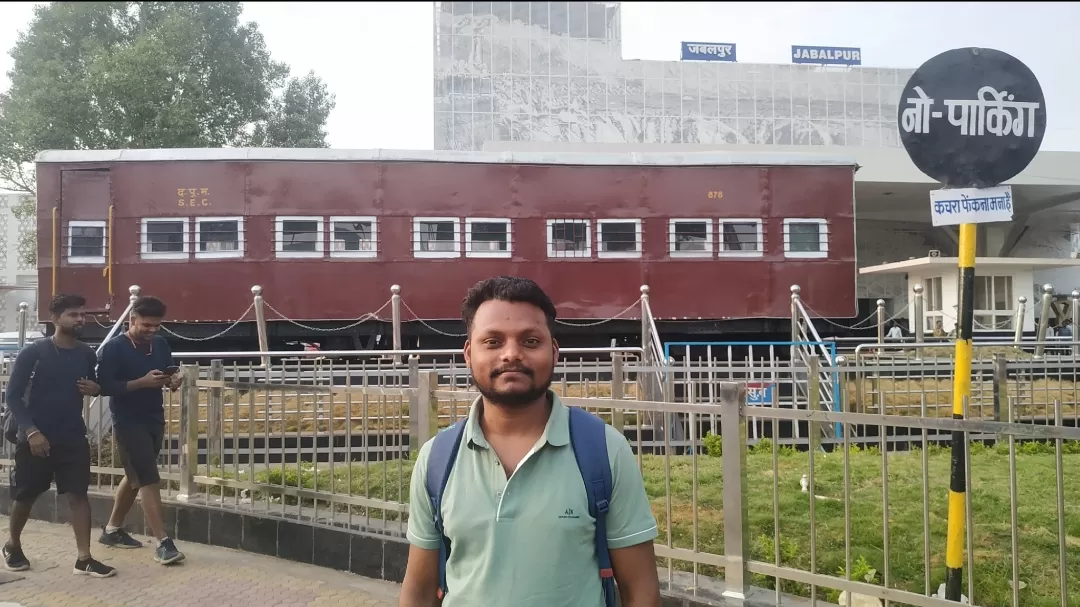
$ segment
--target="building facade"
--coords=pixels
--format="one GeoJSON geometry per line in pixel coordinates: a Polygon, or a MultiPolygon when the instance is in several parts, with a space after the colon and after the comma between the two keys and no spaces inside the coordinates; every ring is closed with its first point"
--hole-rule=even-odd
{"type": "Polygon", "coordinates": [[[480,150],[487,141],[521,141],[575,143],[662,143],[828,145],[871,147],[900,145],[896,122],[899,94],[914,70],[774,64],[622,60],[619,3],[588,2],[435,2],[435,149],[480,150]]]}
{"type": "Polygon", "coordinates": [[[36,217],[32,198],[25,194],[0,192],[0,333],[18,331],[18,304],[24,302],[29,304],[28,330],[37,330],[37,291],[38,275],[32,257],[25,255],[23,251],[30,250],[32,254],[34,244],[33,235],[36,217]]]}
{"type": "MultiPolygon", "coordinates": [[[[544,149],[544,143],[565,151],[566,145],[595,144],[657,145],[662,144],[777,146],[842,146],[856,148],[901,148],[897,125],[899,97],[914,69],[721,62],[624,60],[621,47],[620,2],[435,2],[434,105],[435,149],[459,150],[544,149]]],[[[856,208],[857,266],[863,267],[928,255],[933,250],[955,255],[955,243],[905,207],[888,218],[861,216],[856,208]]],[[[1080,226],[1068,227],[1080,220],[1080,206],[1068,205],[1032,214],[1028,228],[1010,254],[1014,256],[1065,257],[1080,255],[1080,226]]],[[[885,299],[889,314],[904,315],[909,285],[902,275],[864,275],[857,278],[857,295],[864,310],[873,309],[876,299],[885,299]]],[[[1054,279],[1059,292],[1075,288],[1076,270],[1058,269],[1036,272],[1036,280],[1054,279]]],[[[1008,297],[1031,292],[1034,285],[1016,285],[1008,297]]]]}

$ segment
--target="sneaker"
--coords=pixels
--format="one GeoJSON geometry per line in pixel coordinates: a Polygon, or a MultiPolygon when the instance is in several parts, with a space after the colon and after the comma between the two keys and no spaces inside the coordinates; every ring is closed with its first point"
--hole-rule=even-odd
{"type": "Polygon", "coordinates": [[[168,565],[183,560],[186,556],[178,550],[171,538],[167,538],[160,543],[156,550],[154,560],[163,565],[168,565]]]}
{"type": "Polygon", "coordinates": [[[142,542],[137,540],[131,536],[122,528],[116,530],[110,533],[103,526],[102,533],[99,539],[99,543],[116,548],[129,549],[139,548],[143,546],[142,542]]]}
{"type": "Polygon", "coordinates": [[[81,559],[76,562],[73,573],[76,575],[85,575],[97,578],[105,578],[114,576],[116,573],[116,569],[106,565],[96,560],[91,557],[84,560],[81,559]]]}
{"type": "Polygon", "coordinates": [[[3,556],[5,569],[12,571],[24,571],[30,569],[30,563],[20,548],[11,547],[9,544],[5,544],[0,552],[3,556]]]}

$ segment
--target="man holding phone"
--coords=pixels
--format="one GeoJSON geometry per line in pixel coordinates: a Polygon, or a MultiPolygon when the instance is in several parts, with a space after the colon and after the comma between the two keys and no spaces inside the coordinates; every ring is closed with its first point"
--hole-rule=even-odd
{"type": "Polygon", "coordinates": [[[166,305],[158,298],[146,296],[138,298],[132,308],[128,331],[112,339],[102,348],[98,372],[102,393],[109,396],[114,432],[126,475],[117,488],[111,517],[98,542],[118,548],[140,548],[142,543],[130,536],[123,528],[123,522],[139,493],[146,521],[157,541],[155,560],[165,565],[183,560],[184,556],[165,532],[162,511],[157,460],[162,444],[165,424],[162,389],[167,386],[173,392],[180,387],[181,376],[173,363],[170,345],[158,332],[166,312],[166,305]]]}

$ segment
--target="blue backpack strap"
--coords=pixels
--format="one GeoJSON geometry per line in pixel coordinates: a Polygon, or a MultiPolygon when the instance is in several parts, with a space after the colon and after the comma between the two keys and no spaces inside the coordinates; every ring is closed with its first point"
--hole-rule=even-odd
{"type": "Polygon", "coordinates": [[[616,607],[616,590],[614,576],[606,539],[606,513],[608,512],[613,489],[613,484],[606,443],[606,424],[602,419],[578,407],[570,406],[569,411],[569,424],[571,444],[584,482],[588,498],[590,515],[596,520],[594,540],[606,607],[616,607]]]}
{"type": "Polygon", "coordinates": [[[435,526],[441,540],[439,548],[439,587],[438,596],[441,600],[447,591],[446,566],[450,550],[450,540],[445,536],[442,509],[442,500],[447,481],[456,459],[463,433],[466,424],[464,420],[450,426],[435,436],[428,457],[426,471],[426,489],[431,502],[435,526]]]}

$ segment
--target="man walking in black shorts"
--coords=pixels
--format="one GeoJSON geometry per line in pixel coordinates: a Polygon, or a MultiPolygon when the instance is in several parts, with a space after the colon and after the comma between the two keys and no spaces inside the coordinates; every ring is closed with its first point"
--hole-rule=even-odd
{"type": "Polygon", "coordinates": [[[166,340],[157,334],[166,312],[165,303],[154,297],[140,297],[133,306],[128,331],[105,344],[101,351],[99,373],[103,393],[111,397],[110,402],[114,433],[126,474],[117,489],[110,519],[98,542],[118,548],[140,548],[142,543],[130,536],[123,528],[123,522],[139,493],[146,521],[157,541],[155,560],[166,565],[183,560],[184,556],[164,530],[157,461],[164,433],[163,387],[167,385],[173,391],[179,388],[181,376],[173,365],[171,350],[166,340]]]}
{"type": "Polygon", "coordinates": [[[35,501],[55,481],[57,493],[67,495],[78,552],[74,573],[99,578],[114,576],[116,570],[93,559],[90,550],[91,515],[87,493],[90,482],[90,452],[83,420],[83,397],[99,394],[95,371],[97,360],[92,348],[76,339],[85,322],[85,299],[77,295],[57,295],[49,305],[55,329],[53,337],[38,340],[23,349],[16,358],[7,391],[7,402],[16,427],[14,467],[9,481],[13,503],[10,515],[10,537],[1,550],[6,570],[18,571],[30,569],[30,563],[22,550],[21,535],[35,501]]]}

